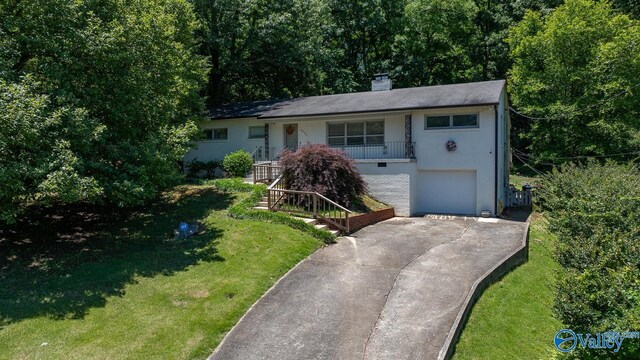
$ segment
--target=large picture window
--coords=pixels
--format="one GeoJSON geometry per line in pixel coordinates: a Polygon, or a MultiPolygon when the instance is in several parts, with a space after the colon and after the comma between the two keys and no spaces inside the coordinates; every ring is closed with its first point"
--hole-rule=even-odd
{"type": "Polygon", "coordinates": [[[328,144],[332,146],[347,146],[370,145],[380,145],[384,144],[384,120],[376,120],[374,121],[354,122],[328,123],[328,144]]]}
{"type": "Polygon", "coordinates": [[[461,115],[449,115],[429,116],[425,116],[425,120],[424,129],[426,130],[448,128],[474,128],[478,127],[478,114],[463,114],[461,115]]]}

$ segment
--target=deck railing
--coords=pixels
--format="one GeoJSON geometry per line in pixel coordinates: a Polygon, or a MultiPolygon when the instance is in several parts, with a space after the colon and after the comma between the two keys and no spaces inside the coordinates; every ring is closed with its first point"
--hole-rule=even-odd
{"type": "Polygon", "coordinates": [[[402,141],[397,141],[395,142],[387,142],[379,144],[353,145],[330,145],[331,147],[344,150],[349,157],[353,159],[411,159],[415,158],[415,143],[402,141]]]}
{"type": "Polygon", "coordinates": [[[258,183],[270,184],[281,175],[281,167],[278,165],[274,165],[270,163],[266,163],[262,164],[253,164],[253,180],[254,184],[258,183]]]}
{"type": "Polygon", "coordinates": [[[282,174],[268,187],[267,202],[269,211],[280,211],[305,216],[311,216],[315,219],[333,226],[343,232],[348,234],[350,232],[349,217],[351,211],[320,194],[316,192],[291,190],[285,188],[282,174]]]}

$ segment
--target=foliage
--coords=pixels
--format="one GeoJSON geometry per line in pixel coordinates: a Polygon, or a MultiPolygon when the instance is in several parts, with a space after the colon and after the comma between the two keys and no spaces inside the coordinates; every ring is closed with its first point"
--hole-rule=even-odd
{"type": "Polygon", "coordinates": [[[239,150],[232,153],[226,155],[223,160],[223,166],[225,170],[233,177],[244,177],[251,169],[253,164],[253,160],[250,154],[243,150],[239,150]]]}
{"type": "Polygon", "coordinates": [[[222,163],[218,160],[202,161],[195,159],[189,162],[187,166],[188,170],[188,176],[194,178],[200,177],[204,171],[204,178],[210,179],[215,177],[215,171],[222,163]]]}
{"type": "Polygon", "coordinates": [[[523,112],[543,119],[531,121],[531,128],[526,135],[531,142],[530,149],[534,161],[558,162],[564,157],[584,155],[603,155],[636,151],[640,148],[640,93],[636,89],[640,80],[640,23],[623,14],[616,14],[608,2],[595,2],[591,0],[569,0],[546,17],[539,13],[529,12],[520,24],[513,27],[509,38],[514,62],[510,79],[510,91],[513,104],[523,112]]]}
{"type": "Polygon", "coordinates": [[[255,187],[251,184],[245,183],[243,179],[239,178],[228,178],[226,179],[217,179],[210,182],[217,190],[227,192],[249,192],[255,187]]]}
{"type": "MultiPolygon", "coordinates": [[[[139,204],[155,196],[158,191],[174,183],[180,175],[176,164],[189,148],[189,141],[198,132],[193,120],[201,111],[202,102],[198,94],[204,75],[204,60],[192,52],[195,41],[193,33],[198,24],[186,0],[148,0],[129,2],[115,0],[95,1],[29,0],[3,2],[0,6],[0,14],[3,20],[0,24],[0,77],[4,94],[2,108],[13,112],[2,120],[11,125],[0,127],[1,138],[31,141],[2,154],[20,154],[6,165],[10,168],[23,168],[23,178],[11,178],[18,183],[2,182],[3,199],[14,205],[30,200],[37,204],[52,198],[66,202],[82,200],[96,201],[104,200],[121,205],[139,204]],[[49,148],[55,155],[41,156],[49,148]],[[41,165],[51,159],[49,168],[41,165]]],[[[5,221],[11,216],[12,210],[2,216],[5,221]]]]}
{"type": "Polygon", "coordinates": [[[394,78],[400,83],[407,86],[414,86],[458,82],[478,78],[478,71],[472,63],[472,54],[470,50],[475,39],[477,31],[473,21],[478,9],[472,0],[415,0],[409,2],[405,9],[405,27],[401,35],[397,35],[395,43],[399,65],[394,78]]]}
{"type": "MultiPolygon", "coordinates": [[[[556,292],[554,309],[564,323],[575,331],[593,332],[616,331],[628,331],[640,327],[640,251],[638,230],[640,226],[640,171],[635,164],[616,165],[612,163],[602,164],[591,162],[585,165],[566,165],[548,175],[543,181],[544,186],[540,192],[541,204],[549,220],[550,228],[558,237],[556,256],[563,269],[556,292]]],[[[631,358],[640,354],[638,342],[626,341],[619,356],[631,358]]],[[[595,353],[588,356],[597,357],[595,353]]]]}
{"type": "Polygon", "coordinates": [[[228,212],[231,217],[238,219],[250,219],[273,223],[286,225],[292,228],[306,232],[312,236],[327,243],[332,243],[335,239],[334,235],[327,231],[318,229],[302,220],[296,219],[284,213],[251,209],[268,193],[265,185],[255,185],[248,196],[230,208],[228,212]]]}
{"type": "Polygon", "coordinates": [[[353,161],[342,151],[325,145],[318,144],[301,146],[296,152],[286,150],[281,154],[280,163],[287,188],[300,191],[315,191],[345,207],[349,207],[352,201],[366,192],[366,184],[358,172],[353,161]]]}
{"type": "Polygon", "coordinates": [[[26,205],[37,203],[50,203],[57,200],[69,202],[81,200],[92,200],[101,195],[102,190],[95,179],[83,175],[83,165],[74,146],[82,145],[72,141],[90,142],[100,131],[96,123],[88,118],[85,111],[66,107],[53,107],[49,96],[37,93],[37,84],[29,78],[25,78],[21,83],[10,83],[0,78],[0,185],[0,222],[13,222],[26,205]]]}

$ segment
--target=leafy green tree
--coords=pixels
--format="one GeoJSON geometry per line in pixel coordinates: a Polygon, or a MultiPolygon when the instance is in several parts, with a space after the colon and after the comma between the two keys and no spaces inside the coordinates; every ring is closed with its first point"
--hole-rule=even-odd
{"type": "MultiPolygon", "coordinates": [[[[3,89],[7,94],[1,105],[6,112],[2,119],[8,125],[0,128],[0,139],[7,139],[7,150],[0,156],[8,168],[22,168],[23,176],[16,185],[2,181],[2,195],[10,204],[25,203],[25,199],[37,204],[44,199],[68,202],[81,200],[106,201],[122,205],[138,204],[155,196],[158,191],[175,182],[179,176],[177,164],[189,147],[189,141],[198,133],[194,121],[202,112],[202,101],[198,92],[204,80],[206,62],[194,53],[194,32],[198,25],[190,4],[184,0],[144,0],[133,2],[117,0],[94,1],[36,0],[10,1],[0,3],[0,13],[3,20],[0,24],[0,75],[3,89]],[[43,167],[41,162],[49,161],[51,166],[43,167]],[[50,157],[42,156],[48,151],[54,152],[50,157]]],[[[3,219],[7,220],[20,209],[4,211],[3,219]]]]}
{"type": "Polygon", "coordinates": [[[608,3],[596,3],[590,0],[569,0],[547,16],[540,13],[528,12],[521,23],[512,28],[509,39],[514,64],[510,74],[510,91],[512,103],[523,112],[537,119],[531,121],[531,128],[527,136],[531,142],[530,150],[535,160],[556,162],[565,157],[588,155],[603,155],[637,151],[640,145],[638,114],[640,107],[640,94],[637,90],[640,83],[640,24],[626,15],[615,13],[608,3]]]}
{"type": "Polygon", "coordinates": [[[330,91],[332,85],[327,83],[328,74],[336,67],[327,65],[332,61],[331,48],[326,43],[332,28],[329,10],[324,0],[305,1],[301,0],[280,0],[276,1],[252,0],[245,2],[234,0],[217,0],[213,1],[191,0],[203,25],[200,32],[202,40],[201,53],[210,59],[212,65],[207,92],[209,103],[218,103],[309,95],[313,95],[330,91]]]}
{"type": "Polygon", "coordinates": [[[396,36],[396,60],[399,65],[394,74],[398,82],[404,86],[416,86],[458,82],[477,78],[478,68],[471,63],[471,51],[476,32],[473,21],[478,10],[473,1],[469,0],[415,0],[408,3],[405,9],[405,27],[401,35],[396,36]]]}

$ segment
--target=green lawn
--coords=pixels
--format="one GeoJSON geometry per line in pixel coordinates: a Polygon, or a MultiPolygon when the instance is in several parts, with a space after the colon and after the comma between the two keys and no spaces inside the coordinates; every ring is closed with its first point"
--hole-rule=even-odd
{"type": "Polygon", "coordinates": [[[238,220],[227,217],[225,209],[247,193],[220,193],[210,186],[184,186],[169,194],[157,204],[132,214],[104,209],[97,213],[90,207],[42,216],[37,225],[18,226],[0,231],[0,358],[19,359],[199,359],[206,358],[248,308],[281,276],[293,266],[321,246],[321,242],[301,232],[285,226],[249,220],[238,220]],[[173,230],[179,222],[201,220],[209,227],[205,234],[180,241],[173,241],[173,230]]]}
{"type": "Polygon", "coordinates": [[[553,343],[553,338],[556,332],[564,327],[552,314],[553,290],[554,274],[559,268],[552,255],[555,239],[548,233],[543,219],[538,218],[531,224],[529,261],[514,270],[488,288],[476,304],[456,346],[454,360],[473,359],[548,359],[556,352],[553,343]]]}

